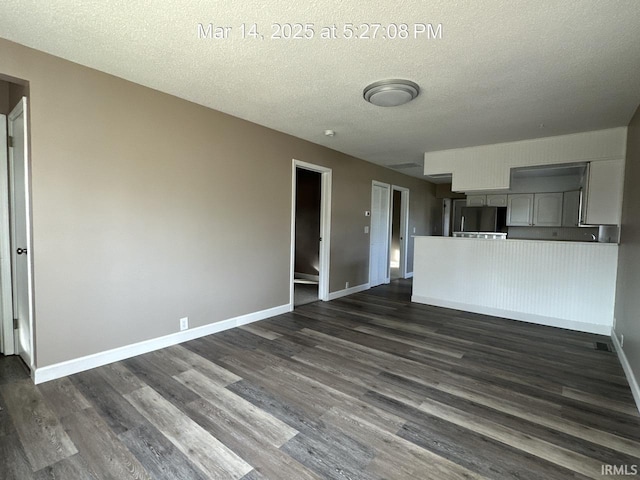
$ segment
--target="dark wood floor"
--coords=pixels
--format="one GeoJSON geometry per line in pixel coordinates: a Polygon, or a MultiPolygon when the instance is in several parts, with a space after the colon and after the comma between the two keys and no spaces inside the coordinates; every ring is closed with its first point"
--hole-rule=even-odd
{"type": "Polygon", "coordinates": [[[33,387],[16,357],[0,359],[0,478],[17,479],[300,479],[323,478],[348,479],[514,479],[611,478],[601,476],[603,465],[640,465],[640,419],[615,353],[596,350],[595,342],[609,342],[609,338],[409,303],[410,282],[400,281],[328,303],[307,304],[295,312],[33,387]]]}

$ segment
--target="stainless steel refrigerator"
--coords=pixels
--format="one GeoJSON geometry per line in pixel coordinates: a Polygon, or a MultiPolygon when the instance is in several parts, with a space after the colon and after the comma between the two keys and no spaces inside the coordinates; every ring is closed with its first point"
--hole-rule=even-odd
{"type": "Polygon", "coordinates": [[[498,211],[497,207],[461,207],[460,232],[499,232],[497,223],[498,211]]]}

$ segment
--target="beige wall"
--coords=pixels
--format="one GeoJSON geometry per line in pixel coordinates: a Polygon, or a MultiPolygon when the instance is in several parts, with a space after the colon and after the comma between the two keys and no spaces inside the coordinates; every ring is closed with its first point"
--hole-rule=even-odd
{"type": "Polygon", "coordinates": [[[330,291],[343,290],[346,280],[353,286],[368,282],[369,238],[362,231],[369,221],[371,181],[375,179],[411,188],[410,231],[422,236],[432,229],[431,219],[435,209],[435,186],[328,149],[0,39],[3,74],[29,81],[31,136],[34,277],[35,284],[36,360],[38,367],[176,332],[179,317],[188,316],[193,327],[289,303],[291,176],[293,158],[333,168],[333,206],[331,236],[330,291]]]}
{"type": "Polygon", "coordinates": [[[640,382],[640,298],[637,294],[640,290],[640,189],[638,185],[640,181],[640,108],[638,108],[628,128],[627,145],[627,157],[625,167],[625,174],[621,234],[619,254],[616,303],[616,322],[615,329],[618,336],[624,335],[624,344],[623,349],[638,382],[640,382]]]}
{"type": "Polygon", "coordinates": [[[466,197],[465,193],[453,192],[451,189],[452,185],[453,184],[449,183],[444,184],[436,184],[436,198],[441,199],[447,198],[458,199],[465,199],[466,197]]]}

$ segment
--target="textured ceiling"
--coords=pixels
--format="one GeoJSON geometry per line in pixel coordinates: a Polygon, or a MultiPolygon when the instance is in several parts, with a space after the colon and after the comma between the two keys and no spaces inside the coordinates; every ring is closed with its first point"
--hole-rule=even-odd
{"type": "Polygon", "coordinates": [[[216,0],[95,1],[81,0],[3,0],[0,4],[0,36],[20,43],[382,165],[407,164],[401,171],[421,177],[423,152],[554,135],[626,125],[640,101],[640,0],[525,0],[452,1],[448,0],[401,0],[393,2],[353,2],[270,0],[235,2],[216,0]],[[417,82],[423,90],[416,100],[399,108],[374,107],[362,100],[362,90],[368,83],[387,78],[406,78],[417,82]],[[379,30],[377,39],[320,39],[321,28],[335,25],[338,38],[349,21],[365,34],[362,24],[409,25],[408,39],[381,38],[394,32],[379,30]],[[315,34],[313,39],[271,39],[272,23],[309,23],[315,34]],[[198,39],[198,23],[232,28],[228,39],[198,39]],[[442,39],[413,38],[415,24],[442,24],[442,39]],[[256,24],[263,39],[240,38],[242,24],[256,24]],[[337,133],[331,138],[323,136],[327,128],[337,133]]]}

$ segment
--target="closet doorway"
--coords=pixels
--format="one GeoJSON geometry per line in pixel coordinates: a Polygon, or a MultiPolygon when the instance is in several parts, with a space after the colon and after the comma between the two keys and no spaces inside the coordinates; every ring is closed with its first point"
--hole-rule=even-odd
{"type": "Polygon", "coordinates": [[[291,257],[291,286],[290,299],[291,309],[318,300],[328,300],[330,213],[331,169],[299,161],[294,159],[292,175],[292,224],[291,257]]]}
{"type": "Polygon", "coordinates": [[[408,213],[409,190],[405,188],[396,186],[392,186],[391,195],[391,232],[389,265],[390,279],[406,278],[407,270],[408,228],[408,213]]]}

